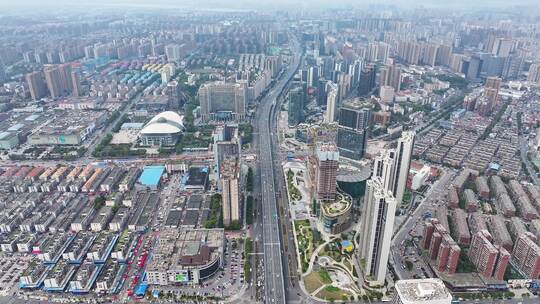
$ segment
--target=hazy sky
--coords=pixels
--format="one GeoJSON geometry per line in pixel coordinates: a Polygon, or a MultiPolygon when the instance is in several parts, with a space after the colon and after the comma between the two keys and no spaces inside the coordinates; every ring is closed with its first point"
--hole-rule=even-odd
{"type": "Polygon", "coordinates": [[[394,5],[410,7],[418,6],[429,7],[441,7],[448,6],[465,9],[470,8],[488,7],[490,8],[525,5],[531,7],[540,7],[539,0],[336,0],[221,0],[0,0],[0,8],[6,8],[22,7],[26,8],[51,7],[65,8],[69,7],[73,8],[79,6],[101,8],[109,6],[118,6],[127,8],[134,7],[155,7],[170,8],[174,7],[197,8],[226,9],[246,9],[250,10],[265,9],[277,9],[281,8],[288,9],[306,9],[313,8],[317,9],[334,7],[335,8],[378,4],[387,5],[394,5]]]}

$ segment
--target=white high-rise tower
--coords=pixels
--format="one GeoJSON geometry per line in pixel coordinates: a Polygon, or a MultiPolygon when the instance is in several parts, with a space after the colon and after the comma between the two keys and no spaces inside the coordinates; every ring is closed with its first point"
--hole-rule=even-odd
{"type": "Polygon", "coordinates": [[[338,101],[339,95],[339,89],[337,85],[331,82],[330,81],[327,85],[327,106],[325,120],[327,123],[331,123],[336,122],[337,118],[338,110],[339,99],[338,101]]]}
{"type": "Polygon", "coordinates": [[[359,257],[366,276],[366,280],[373,285],[383,285],[385,280],[392,236],[396,206],[396,201],[390,192],[383,187],[383,180],[379,177],[374,177],[368,180],[364,199],[362,229],[359,252],[359,257]]]}
{"type": "Polygon", "coordinates": [[[404,131],[398,142],[396,148],[387,150],[375,159],[373,174],[373,176],[381,177],[385,188],[392,193],[397,202],[398,206],[401,204],[405,189],[408,175],[410,168],[410,162],[412,155],[415,133],[412,131],[404,131]]]}
{"type": "Polygon", "coordinates": [[[414,131],[404,131],[401,137],[398,141],[397,147],[395,151],[396,155],[395,154],[393,187],[391,190],[393,194],[396,199],[398,206],[401,205],[403,197],[410,168],[410,163],[412,155],[414,143],[415,133],[414,131]]]}
{"type": "Polygon", "coordinates": [[[386,275],[396,209],[401,202],[405,190],[411,159],[415,133],[406,130],[398,141],[397,148],[387,150],[375,159],[372,178],[368,180],[364,199],[359,257],[363,266],[369,282],[374,285],[384,285],[386,275]]]}

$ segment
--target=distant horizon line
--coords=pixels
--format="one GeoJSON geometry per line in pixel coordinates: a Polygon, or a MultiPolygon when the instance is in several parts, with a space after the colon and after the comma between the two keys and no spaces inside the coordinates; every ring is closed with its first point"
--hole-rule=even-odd
{"type": "MultiPolygon", "coordinates": [[[[245,1],[235,4],[230,2],[219,5],[215,3],[208,3],[204,4],[191,2],[182,4],[170,3],[147,3],[135,2],[127,3],[123,1],[105,2],[99,0],[91,3],[87,2],[83,3],[64,2],[56,3],[44,3],[42,0],[35,3],[22,2],[5,5],[0,4],[0,16],[10,15],[14,12],[32,14],[37,12],[28,11],[29,8],[48,8],[57,6],[62,11],[74,11],[91,7],[98,10],[98,14],[100,8],[125,8],[126,11],[133,10],[142,9],[165,10],[176,9],[188,11],[213,12],[238,12],[242,13],[251,12],[273,12],[282,10],[286,10],[296,12],[314,12],[325,10],[370,9],[385,9],[389,10],[400,9],[407,9],[407,11],[419,9],[430,9],[435,10],[450,9],[454,12],[471,11],[476,13],[480,9],[489,12],[500,12],[513,13],[506,10],[512,8],[535,8],[537,12],[540,11],[540,6],[532,3],[509,3],[505,1],[491,2],[489,4],[473,2],[465,6],[461,2],[445,3],[426,1],[414,4],[408,3],[387,2],[385,1],[380,2],[352,3],[348,1],[339,5],[319,2],[314,4],[309,1],[303,1],[284,3],[280,3],[284,0],[276,0],[272,3],[259,3],[259,6],[250,5],[245,1]]],[[[527,13],[533,13],[534,11],[527,10],[527,13]]]]}

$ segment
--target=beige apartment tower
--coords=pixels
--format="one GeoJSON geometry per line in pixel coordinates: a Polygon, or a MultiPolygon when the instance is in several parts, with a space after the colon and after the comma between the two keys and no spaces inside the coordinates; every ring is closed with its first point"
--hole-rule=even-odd
{"type": "Polygon", "coordinates": [[[333,144],[321,144],[317,146],[316,156],[315,179],[316,191],[318,200],[323,201],[332,201],[335,199],[337,190],[336,179],[339,166],[339,153],[337,147],[333,144]]]}
{"type": "Polygon", "coordinates": [[[239,161],[237,156],[226,156],[221,165],[221,176],[220,181],[222,189],[222,200],[223,222],[224,226],[229,226],[234,221],[240,221],[240,195],[239,191],[240,175],[239,161]]]}

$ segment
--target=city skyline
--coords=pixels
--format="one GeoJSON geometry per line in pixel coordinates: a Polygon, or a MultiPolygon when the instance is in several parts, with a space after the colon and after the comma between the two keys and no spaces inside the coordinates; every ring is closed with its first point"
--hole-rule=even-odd
{"type": "Polygon", "coordinates": [[[421,304],[492,303],[531,304],[540,302],[540,10],[535,0],[438,2],[434,0],[340,1],[114,0],[110,1],[22,0],[14,3],[0,0],[0,281],[0,302],[27,303],[193,303],[275,304],[370,303],[421,304]]]}
{"type": "Polygon", "coordinates": [[[357,7],[376,7],[392,9],[397,7],[410,8],[420,7],[437,9],[450,8],[458,10],[489,8],[494,10],[498,10],[509,7],[521,7],[538,8],[535,1],[531,0],[518,0],[511,3],[501,0],[495,0],[489,1],[485,0],[477,1],[473,3],[461,0],[450,3],[433,0],[391,0],[377,1],[373,0],[357,1],[345,0],[338,3],[327,0],[303,1],[287,1],[283,0],[271,1],[261,1],[243,0],[232,3],[230,1],[218,0],[191,1],[187,0],[182,1],[168,0],[151,1],[141,0],[131,0],[97,1],[88,2],[78,1],[76,4],[70,1],[46,0],[37,1],[33,0],[23,0],[16,3],[0,2],[0,7],[9,8],[50,7],[56,7],[73,8],[98,5],[104,7],[142,8],[165,9],[181,8],[188,9],[200,9],[209,11],[232,10],[244,11],[247,10],[278,10],[285,7],[295,9],[299,11],[303,10],[338,9],[357,7]]]}

